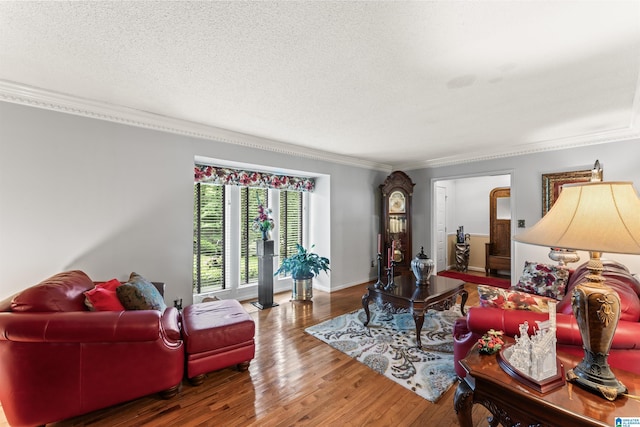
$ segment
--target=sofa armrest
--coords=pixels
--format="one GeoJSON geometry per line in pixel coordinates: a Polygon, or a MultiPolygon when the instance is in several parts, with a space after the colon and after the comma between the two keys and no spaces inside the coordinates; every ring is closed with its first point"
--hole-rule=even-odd
{"type": "Polygon", "coordinates": [[[125,342],[154,341],[158,339],[160,333],[168,332],[171,340],[179,340],[179,332],[176,339],[175,331],[177,320],[171,320],[171,316],[177,318],[177,313],[170,310],[166,313],[161,326],[161,312],[153,310],[140,310],[136,311],[91,312],[0,313],[0,340],[20,342],[54,342],[77,343],[100,342],[125,342]]]}
{"type": "Polygon", "coordinates": [[[179,320],[180,318],[180,314],[178,310],[174,307],[167,307],[163,313],[161,317],[161,327],[165,335],[168,339],[173,341],[177,341],[182,339],[179,320]]]}
{"type": "Polygon", "coordinates": [[[467,321],[465,317],[462,317],[457,319],[454,325],[453,335],[454,345],[454,368],[456,373],[459,378],[464,378],[466,375],[466,371],[459,363],[459,361],[465,358],[472,347],[476,344],[478,339],[482,336],[481,334],[470,332],[467,326],[467,321]]]}

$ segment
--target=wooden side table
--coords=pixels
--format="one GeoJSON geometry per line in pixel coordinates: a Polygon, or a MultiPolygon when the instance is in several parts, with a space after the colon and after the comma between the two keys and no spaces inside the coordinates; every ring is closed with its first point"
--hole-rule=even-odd
{"type": "MultiPolygon", "coordinates": [[[[480,355],[475,347],[465,359],[460,362],[468,374],[459,384],[454,399],[454,407],[461,427],[472,427],[472,406],[477,403],[486,407],[493,416],[489,420],[490,426],[495,426],[499,423],[505,426],[615,426],[615,417],[638,417],[640,413],[640,401],[621,396],[614,401],[610,401],[568,382],[564,386],[543,394],[527,387],[504,372],[498,363],[496,355],[480,355]]],[[[636,374],[620,370],[614,369],[616,377],[628,387],[629,394],[636,395],[640,394],[640,380],[636,374]]],[[[579,363],[581,358],[558,351],[557,356],[567,370],[579,363]]]]}

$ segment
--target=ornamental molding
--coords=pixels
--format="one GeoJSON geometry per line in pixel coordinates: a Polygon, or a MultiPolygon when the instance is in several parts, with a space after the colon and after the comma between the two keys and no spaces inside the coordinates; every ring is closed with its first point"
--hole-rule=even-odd
{"type": "Polygon", "coordinates": [[[395,166],[393,168],[406,171],[418,169],[448,166],[519,156],[595,145],[640,139],[640,129],[630,127],[628,128],[577,137],[568,138],[544,141],[535,143],[511,147],[504,149],[492,151],[485,151],[471,152],[459,155],[445,157],[417,162],[406,163],[395,166]]]}
{"type": "Polygon", "coordinates": [[[201,139],[209,140],[277,153],[363,168],[390,172],[393,166],[299,146],[265,138],[228,130],[221,128],[152,113],[123,106],[97,101],[29,86],[18,83],[0,79],[0,101],[60,112],[85,117],[201,139]]]}
{"type": "Polygon", "coordinates": [[[579,147],[631,140],[640,138],[640,90],[635,94],[632,112],[630,116],[629,126],[613,130],[559,139],[541,141],[528,144],[516,144],[510,147],[493,150],[480,150],[456,155],[391,165],[323,151],[206,125],[126,107],[60,93],[0,79],[0,101],[44,109],[169,133],[230,144],[304,158],[387,172],[395,170],[412,170],[456,165],[579,147]]]}

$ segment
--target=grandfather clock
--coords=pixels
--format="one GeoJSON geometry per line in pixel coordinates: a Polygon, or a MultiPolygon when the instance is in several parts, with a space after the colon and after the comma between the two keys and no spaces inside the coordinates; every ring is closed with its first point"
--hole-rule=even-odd
{"type": "Polygon", "coordinates": [[[396,271],[401,274],[410,270],[412,244],[411,237],[411,201],[414,184],[407,174],[401,171],[394,171],[388,176],[380,187],[382,199],[381,233],[384,246],[382,253],[384,266],[389,266],[389,253],[396,264],[396,271]]]}

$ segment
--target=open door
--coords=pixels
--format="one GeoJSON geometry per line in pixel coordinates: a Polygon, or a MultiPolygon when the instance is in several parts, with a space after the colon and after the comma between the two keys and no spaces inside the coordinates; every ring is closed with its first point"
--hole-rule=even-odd
{"type": "Polygon", "coordinates": [[[489,204],[490,210],[490,230],[489,243],[486,244],[486,249],[485,272],[488,277],[492,273],[497,274],[498,270],[505,270],[510,272],[511,262],[511,225],[510,202],[510,187],[501,187],[492,189],[489,196],[490,198],[489,204]]]}

